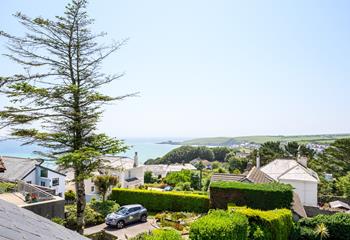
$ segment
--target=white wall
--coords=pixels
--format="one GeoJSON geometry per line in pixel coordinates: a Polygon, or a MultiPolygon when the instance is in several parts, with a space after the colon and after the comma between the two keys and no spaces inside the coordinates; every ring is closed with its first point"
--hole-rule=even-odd
{"type": "Polygon", "coordinates": [[[303,205],[308,206],[312,206],[317,207],[317,201],[318,203],[317,196],[317,183],[315,182],[302,181],[290,180],[281,180],[280,182],[292,185],[294,189],[294,191],[298,194],[303,205]]]}
{"type": "Polygon", "coordinates": [[[23,179],[22,180],[27,183],[36,184],[37,184],[36,181],[36,172],[35,170],[33,171],[27,176],[23,179]]]}
{"type": "Polygon", "coordinates": [[[42,181],[45,182],[45,187],[47,187],[55,190],[56,191],[56,195],[60,195],[63,197],[64,197],[65,187],[65,176],[57,173],[53,171],[48,170],[48,173],[47,178],[42,177],[40,176],[40,172],[42,168],[39,166],[37,166],[36,171],[36,180],[35,184],[36,184],[40,186],[42,181]],[[57,186],[53,186],[53,180],[54,178],[58,178],[59,180],[59,182],[57,186]]]}

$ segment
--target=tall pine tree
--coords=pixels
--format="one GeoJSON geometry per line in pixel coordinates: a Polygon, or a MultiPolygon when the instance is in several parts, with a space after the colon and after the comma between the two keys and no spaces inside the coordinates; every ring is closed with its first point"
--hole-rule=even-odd
{"type": "Polygon", "coordinates": [[[28,30],[24,36],[16,36],[0,31],[0,36],[6,38],[8,51],[5,55],[11,60],[23,67],[23,72],[0,78],[1,93],[8,97],[9,103],[0,113],[2,128],[10,128],[10,136],[24,140],[25,144],[37,144],[49,150],[42,153],[48,158],[58,159],[60,165],[74,170],[77,199],[77,231],[82,233],[84,224],[85,194],[85,188],[83,180],[91,176],[92,172],[99,168],[102,163],[99,157],[104,154],[113,154],[127,150],[122,141],[100,134],[96,133],[96,125],[102,115],[102,105],[126,98],[132,94],[116,97],[112,97],[101,93],[101,87],[121,77],[121,75],[107,75],[101,72],[101,64],[105,58],[117,51],[126,41],[117,42],[110,45],[100,45],[97,40],[105,35],[105,33],[95,34],[91,32],[90,27],[93,22],[88,16],[86,10],[87,0],[73,0],[66,8],[63,16],[51,20],[40,17],[36,18],[31,18],[21,13],[14,14],[18,21],[28,30]]]}

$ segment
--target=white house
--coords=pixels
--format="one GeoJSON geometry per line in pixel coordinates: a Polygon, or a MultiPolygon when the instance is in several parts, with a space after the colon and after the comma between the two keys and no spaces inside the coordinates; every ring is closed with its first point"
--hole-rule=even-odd
{"type": "Polygon", "coordinates": [[[38,159],[24,158],[4,156],[0,158],[0,160],[5,169],[3,172],[0,172],[0,179],[3,179],[12,181],[21,180],[26,182],[30,184],[34,184],[56,190],[55,191],[56,195],[63,196],[65,191],[65,179],[66,175],[62,173],[52,169],[46,167],[42,165],[44,161],[38,159]]]}
{"type": "Polygon", "coordinates": [[[294,190],[299,196],[301,201],[304,206],[317,206],[317,191],[319,179],[317,173],[311,169],[307,167],[307,158],[300,158],[299,160],[283,159],[277,159],[273,161],[262,167],[259,169],[273,179],[279,182],[289,184],[293,186],[294,190]]]}
{"type": "Polygon", "coordinates": [[[164,164],[146,165],[143,166],[145,172],[148,171],[152,172],[153,176],[158,177],[165,178],[168,173],[173,172],[178,172],[182,170],[196,170],[196,169],[192,164],[186,163],[188,164],[174,164],[168,165],[164,164]]]}
{"type": "MultiPolygon", "coordinates": [[[[138,158],[136,152],[134,159],[126,157],[116,156],[102,156],[103,163],[103,167],[97,171],[93,173],[93,176],[104,175],[112,175],[117,176],[119,181],[120,187],[125,188],[134,188],[144,184],[144,166],[138,166],[138,158]]],[[[84,180],[85,188],[85,192],[87,201],[90,201],[91,198],[98,198],[98,190],[94,183],[93,178],[84,180]]],[[[66,189],[75,191],[74,180],[74,174],[72,170],[67,170],[66,172],[67,176],[66,181],[66,189]]]]}

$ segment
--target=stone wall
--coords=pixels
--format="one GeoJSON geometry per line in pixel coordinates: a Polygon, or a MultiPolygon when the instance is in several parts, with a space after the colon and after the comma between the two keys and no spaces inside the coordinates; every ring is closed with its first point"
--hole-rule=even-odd
{"type": "Polygon", "coordinates": [[[64,208],[65,202],[63,198],[59,198],[57,197],[53,200],[45,201],[41,202],[33,203],[26,205],[25,205],[21,207],[29,210],[43,217],[50,219],[54,217],[64,218],[64,208]]]}

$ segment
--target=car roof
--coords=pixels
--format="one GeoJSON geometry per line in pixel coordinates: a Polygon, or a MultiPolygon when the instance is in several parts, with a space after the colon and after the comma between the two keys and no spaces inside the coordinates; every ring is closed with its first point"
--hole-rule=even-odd
{"type": "Polygon", "coordinates": [[[128,205],[124,205],[120,207],[128,208],[139,207],[144,207],[142,205],[138,204],[132,204],[128,205]]]}

